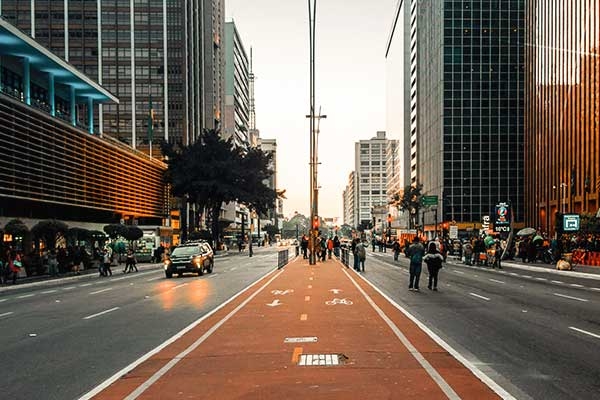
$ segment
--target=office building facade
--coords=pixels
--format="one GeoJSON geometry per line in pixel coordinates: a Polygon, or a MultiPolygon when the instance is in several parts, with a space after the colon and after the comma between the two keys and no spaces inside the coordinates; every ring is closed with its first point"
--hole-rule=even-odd
{"type": "MultiPolygon", "coordinates": [[[[524,221],[523,113],[524,109],[524,22],[525,2],[518,0],[488,2],[474,1],[462,2],[448,1],[417,3],[417,117],[417,182],[423,185],[423,195],[438,195],[438,221],[453,221],[477,227],[484,217],[491,214],[497,202],[510,202],[516,222],[524,221]]],[[[426,215],[426,224],[434,224],[432,213],[426,215]]]]}
{"type": "Polygon", "coordinates": [[[386,132],[380,130],[371,140],[361,140],[355,144],[355,181],[356,201],[354,207],[354,219],[355,224],[365,226],[373,222],[373,207],[388,206],[387,189],[387,177],[386,154],[389,141],[386,137],[386,132]]]}
{"type": "Polygon", "coordinates": [[[355,172],[351,171],[348,177],[348,182],[343,193],[343,224],[349,225],[353,228],[357,226],[355,216],[355,201],[356,197],[355,184],[355,172]]]}
{"type": "Polygon", "coordinates": [[[223,36],[224,5],[222,0],[158,0],[140,1],[134,0],[98,1],[4,0],[0,3],[0,11],[3,17],[111,91],[120,99],[120,103],[101,106],[96,112],[95,131],[115,138],[133,147],[148,152],[150,137],[157,143],[162,140],[187,144],[192,143],[201,133],[203,128],[216,128],[220,122],[224,89],[223,71],[224,57],[220,41],[223,36]]]}
{"type": "Polygon", "coordinates": [[[249,83],[249,59],[245,50],[242,40],[234,22],[225,23],[225,99],[223,125],[223,134],[226,139],[231,137],[236,146],[245,147],[249,146],[249,104],[250,100],[249,83]]]}
{"type": "Polygon", "coordinates": [[[556,212],[596,214],[600,205],[600,45],[600,5],[597,1],[573,0],[554,2],[532,0],[527,2],[526,18],[527,24],[526,47],[525,156],[526,175],[525,180],[526,212],[526,223],[550,233],[555,232],[556,212]]]}

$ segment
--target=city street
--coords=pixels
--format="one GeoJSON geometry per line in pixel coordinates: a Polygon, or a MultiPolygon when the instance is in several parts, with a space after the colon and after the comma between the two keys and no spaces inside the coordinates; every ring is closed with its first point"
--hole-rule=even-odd
{"type": "Polygon", "coordinates": [[[386,253],[368,252],[365,277],[392,299],[408,309],[411,313],[518,399],[591,399],[600,397],[600,312],[600,274],[589,278],[573,277],[540,268],[536,270],[511,267],[511,263],[504,263],[502,271],[478,267],[469,267],[449,257],[449,262],[440,272],[439,292],[430,292],[427,288],[426,265],[421,276],[421,293],[408,292],[408,259],[401,254],[398,262],[393,262],[392,251],[386,253]]]}
{"type": "Polygon", "coordinates": [[[2,370],[0,377],[1,398],[10,399],[75,399],[137,358],[160,345],[177,333],[239,292],[277,266],[277,247],[255,248],[254,257],[249,258],[246,251],[240,255],[234,251],[229,256],[215,259],[214,273],[201,276],[187,274],[180,278],[166,279],[161,265],[125,276],[119,267],[113,267],[113,277],[99,278],[97,274],[32,286],[16,287],[0,292],[0,329],[2,340],[0,355],[2,370]]]}

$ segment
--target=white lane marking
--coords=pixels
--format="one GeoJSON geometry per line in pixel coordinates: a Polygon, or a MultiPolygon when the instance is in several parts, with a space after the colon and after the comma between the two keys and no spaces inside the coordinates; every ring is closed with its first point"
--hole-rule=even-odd
{"type": "Polygon", "coordinates": [[[564,282],[560,281],[553,280],[550,282],[557,284],[564,284],[564,282]]]}
{"type": "Polygon", "coordinates": [[[600,288],[589,288],[592,290],[596,291],[600,291],[600,288]]]}
{"type": "Polygon", "coordinates": [[[519,274],[512,272],[508,274],[511,274],[509,275],[515,276],[519,276],[519,274]]]}
{"type": "Polygon", "coordinates": [[[403,345],[407,348],[410,353],[436,383],[448,398],[454,400],[460,400],[460,397],[444,379],[437,370],[433,367],[394,323],[383,311],[351,276],[346,270],[342,270],[346,275],[380,317],[390,328],[403,345]]]}
{"type": "Polygon", "coordinates": [[[23,295],[16,297],[19,299],[27,298],[35,296],[35,294],[26,294],[28,295],[23,295]]]}
{"type": "Polygon", "coordinates": [[[471,292],[470,291],[469,295],[482,299],[488,301],[490,301],[490,298],[485,297],[471,292]]]}
{"type": "Polygon", "coordinates": [[[500,270],[496,272],[503,274],[507,274],[507,272],[503,270],[500,270]]]}
{"type": "Polygon", "coordinates": [[[188,283],[183,283],[185,284],[181,284],[176,286],[172,288],[171,289],[171,290],[175,290],[177,289],[188,285],[188,283]]]}
{"type": "Polygon", "coordinates": [[[92,295],[104,292],[109,291],[113,289],[111,286],[110,288],[108,288],[92,292],[90,292],[90,295],[92,295]]]}
{"type": "Polygon", "coordinates": [[[220,275],[217,273],[211,273],[209,277],[207,278],[211,278],[220,275]]]}
{"type": "Polygon", "coordinates": [[[147,282],[151,282],[162,278],[162,276],[157,276],[159,277],[155,277],[147,280],[147,282]]]}
{"type": "Polygon", "coordinates": [[[569,327],[569,329],[582,333],[586,334],[595,338],[600,339],[600,335],[589,332],[575,327],[569,327]]]}
{"type": "Polygon", "coordinates": [[[545,278],[540,277],[536,277],[535,280],[542,281],[547,281],[547,279],[545,278]]]}
{"type": "Polygon", "coordinates": [[[0,318],[1,317],[7,316],[13,314],[13,312],[5,312],[7,313],[0,314],[0,318]]]}
{"type": "Polygon", "coordinates": [[[526,278],[531,279],[533,277],[529,275],[522,275],[523,278],[526,278]]]}
{"type": "Polygon", "coordinates": [[[83,319],[86,320],[102,315],[112,312],[119,309],[119,307],[115,307],[108,310],[103,311],[95,314],[84,317],[83,319]]]}
{"type": "Polygon", "coordinates": [[[580,288],[584,287],[583,285],[577,284],[570,284],[570,286],[580,288]]]}
{"type": "Polygon", "coordinates": [[[552,293],[556,296],[557,296],[565,298],[579,301],[584,302],[588,302],[589,300],[576,297],[574,297],[557,293],[552,293]]]}
{"type": "Polygon", "coordinates": [[[280,275],[276,274],[260,288],[241,303],[233,310],[208,330],[199,338],[186,349],[172,359],[151,377],[139,386],[124,399],[126,400],[135,400],[177,364],[198,347],[219,328],[235,315],[238,311],[244,307],[269,285],[280,275]]]}
{"type": "MultiPolygon", "coordinates": [[[[400,311],[423,331],[439,345],[467,368],[482,381],[492,390],[504,400],[518,400],[509,393],[492,379],[478,368],[475,364],[467,359],[442,339],[423,323],[383,292],[377,287],[361,275],[357,275],[367,284],[370,286],[391,304],[400,311]]],[[[115,380],[121,377],[122,376],[116,376],[115,380]]],[[[87,399],[80,399],[83,400],[89,400],[87,399]]]]}
{"type": "Polygon", "coordinates": [[[454,270],[453,272],[461,274],[465,274],[465,272],[457,270],[454,270]]]}
{"type": "Polygon", "coordinates": [[[229,270],[231,271],[235,271],[238,267],[233,267],[229,270]]]}
{"type": "Polygon", "coordinates": [[[78,288],[75,286],[70,286],[72,287],[66,287],[62,289],[64,290],[72,290],[78,288]]]}
{"type": "Polygon", "coordinates": [[[87,287],[92,285],[92,283],[86,283],[88,284],[82,284],[78,286],[80,287],[87,287]]]}
{"type": "Polygon", "coordinates": [[[489,278],[491,279],[488,280],[496,283],[505,284],[505,282],[503,281],[501,281],[489,278]]]}
{"type": "Polygon", "coordinates": [[[55,293],[59,290],[49,290],[41,292],[43,294],[48,294],[55,293]]]}
{"type": "Polygon", "coordinates": [[[0,303],[3,302],[7,301],[7,299],[0,299],[0,303]]]}

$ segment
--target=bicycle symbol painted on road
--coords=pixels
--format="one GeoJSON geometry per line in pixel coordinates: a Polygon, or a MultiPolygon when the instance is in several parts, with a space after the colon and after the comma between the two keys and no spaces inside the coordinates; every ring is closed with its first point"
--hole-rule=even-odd
{"type": "Polygon", "coordinates": [[[292,289],[288,289],[284,290],[273,290],[270,292],[274,295],[284,295],[294,293],[294,290],[292,289]]]}
{"type": "Polygon", "coordinates": [[[339,305],[337,304],[344,305],[352,305],[353,303],[352,301],[345,298],[340,299],[338,298],[334,298],[333,300],[324,302],[327,305],[339,305]]]}

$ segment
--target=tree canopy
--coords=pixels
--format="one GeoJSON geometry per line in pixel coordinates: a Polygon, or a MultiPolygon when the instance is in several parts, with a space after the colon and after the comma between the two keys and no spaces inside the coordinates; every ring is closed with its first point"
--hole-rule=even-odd
{"type": "Polygon", "coordinates": [[[31,232],[34,238],[43,240],[47,248],[52,249],[56,248],[56,243],[60,237],[64,236],[67,232],[69,228],[67,224],[61,221],[53,219],[51,220],[46,220],[38,222],[35,226],[32,227],[31,232]]]}
{"type": "Polygon", "coordinates": [[[409,212],[410,216],[411,216],[410,221],[413,227],[417,225],[418,212],[421,206],[421,202],[423,185],[418,183],[416,186],[409,185],[405,187],[404,192],[400,197],[397,193],[394,197],[394,200],[399,210],[409,212]]]}
{"type": "Polygon", "coordinates": [[[201,136],[191,145],[184,147],[167,143],[163,144],[162,151],[168,158],[168,168],[165,174],[165,180],[172,185],[173,194],[178,197],[187,198],[202,209],[206,209],[210,216],[212,237],[215,245],[218,241],[221,229],[219,218],[222,204],[235,201],[244,204],[260,213],[264,213],[274,206],[277,195],[276,191],[268,187],[265,183],[274,173],[270,167],[272,156],[256,148],[246,150],[234,146],[232,139],[222,140],[218,130],[205,130],[201,136]]]}

